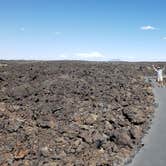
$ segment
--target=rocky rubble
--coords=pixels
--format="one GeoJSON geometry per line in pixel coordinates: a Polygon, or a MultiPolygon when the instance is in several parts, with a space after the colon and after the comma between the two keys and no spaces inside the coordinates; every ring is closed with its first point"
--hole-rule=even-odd
{"type": "Polygon", "coordinates": [[[0,165],[5,166],[9,165],[14,166],[64,166],[117,166],[124,165],[141,145],[141,138],[148,128],[151,120],[151,116],[153,112],[153,104],[154,100],[151,85],[144,81],[144,75],[148,70],[145,64],[119,63],[76,62],[67,62],[63,61],[55,62],[17,62],[7,61],[5,66],[0,67],[0,165]]]}

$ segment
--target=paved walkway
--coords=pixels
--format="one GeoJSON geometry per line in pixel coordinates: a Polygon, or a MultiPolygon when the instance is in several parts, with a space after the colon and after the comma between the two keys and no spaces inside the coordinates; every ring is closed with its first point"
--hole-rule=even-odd
{"type": "Polygon", "coordinates": [[[152,123],[151,128],[148,133],[144,138],[143,140],[144,146],[140,151],[135,157],[132,162],[129,166],[166,166],[166,88],[158,88],[154,82],[154,89],[153,89],[156,100],[156,101],[159,105],[155,112],[155,116],[152,123]]]}

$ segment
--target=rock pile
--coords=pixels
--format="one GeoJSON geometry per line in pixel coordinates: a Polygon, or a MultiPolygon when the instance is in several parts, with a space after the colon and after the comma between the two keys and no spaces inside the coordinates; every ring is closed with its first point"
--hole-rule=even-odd
{"type": "Polygon", "coordinates": [[[14,166],[22,165],[27,166],[60,166],[64,165],[69,166],[118,166],[122,165],[133,155],[135,150],[141,145],[141,138],[149,126],[153,109],[152,105],[154,101],[151,86],[144,81],[144,73],[142,69],[142,64],[120,63],[74,62],[65,62],[30,62],[26,63],[16,62],[6,62],[7,66],[0,68],[0,165],[5,166],[9,165],[14,166]]]}

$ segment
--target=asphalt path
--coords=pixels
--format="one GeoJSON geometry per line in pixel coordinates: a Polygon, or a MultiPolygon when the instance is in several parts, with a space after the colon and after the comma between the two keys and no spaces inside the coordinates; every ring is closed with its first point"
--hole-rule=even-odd
{"type": "Polygon", "coordinates": [[[153,91],[155,96],[155,100],[157,104],[158,102],[158,106],[156,109],[153,121],[152,122],[151,128],[148,132],[148,133],[143,139],[143,141],[144,147],[138,152],[133,160],[128,166],[166,166],[166,88],[164,87],[162,88],[157,86],[153,79],[152,82],[154,86],[153,91]]]}

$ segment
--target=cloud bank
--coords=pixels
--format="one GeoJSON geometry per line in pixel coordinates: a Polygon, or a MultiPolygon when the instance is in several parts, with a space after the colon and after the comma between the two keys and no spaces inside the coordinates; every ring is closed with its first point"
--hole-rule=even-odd
{"type": "Polygon", "coordinates": [[[71,55],[67,54],[62,54],[61,53],[60,58],[68,60],[81,60],[96,61],[102,61],[106,60],[107,57],[103,54],[97,51],[92,51],[94,52],[85,52],[79,53],[69,54],[71,55]]]}

